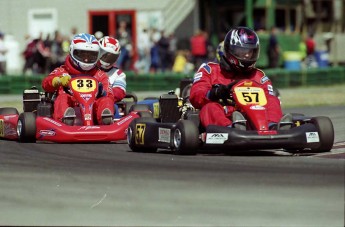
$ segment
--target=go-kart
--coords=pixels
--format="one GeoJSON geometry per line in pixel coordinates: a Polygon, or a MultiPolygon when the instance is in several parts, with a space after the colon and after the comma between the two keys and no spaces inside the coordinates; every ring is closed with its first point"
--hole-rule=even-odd
{"type": "Polygon", "coordinates": [[[139,118],[135,119],[130,123],[127,136],[128,144],[132,151],[141,152],[155,152],[157,148],[170,149],[175,154],[183,155],[188,154],[196,154],[200,149],[212,150],[216,149],[225,152],[230,152],[235,149],[240,150],[285,149],[284,150],[292,153],[305,152],[327,152],[331,150],[334,142],[334,132],[333,125],[329,117],[323,116],[311,117],[296,113],[291,113],[292,120],[288,122],[279,122],[280,127],[285,125],[287,127],[270,128],[267,116],[267,95],[263,89],[254,81],[246,80],[242,80],[234,84],[230,90],[230,97],[228,105],[233,105],[245,118],[245,130],[241,130],[235,127],[227,127],[210,125],[205,128],[201,126],[199,116],[199,111],[194,109],[187,100],[182,106],[178,106],[178,99],[177,95],[168,97],[164,95],[160,97],[160,102],[175,100],[175,104],[161,105],[161,110],[161,114],[167,113],[166,117],[161,115],[161,119],[169,119],[164,121],[158,121],[152,118],[139,118]],[[162,109],[165,105],[168,110],[162,109]]]}
{"type": "Polygon", "coordinates": [[[73,76],[69,82],[68,87],[64,90],[71,95],[74,102],[76,115],[73,126],[68,125],[53,119],[52,116],[54,110],[53,106],[54,96],[46,93],[39,92],[37,88],[28,89],[23,92],[23,106],[24,112],[19,114],[16,108],[8,107],[0,108],[0,138],[12,140],[17,140],[21,142],[28,142],[45,141],[65,143],[96,142],[109,142],[122,140],[126,140],[126,131],[130,122],[134,119],[140,117],[142,113],[138,111],[134,110],[123,117],[116,119],[111,125],[97,125],[94,118],[92,108],[96,98],[101,94],[102,86],[92,77],[83,75],[73,76]]]}

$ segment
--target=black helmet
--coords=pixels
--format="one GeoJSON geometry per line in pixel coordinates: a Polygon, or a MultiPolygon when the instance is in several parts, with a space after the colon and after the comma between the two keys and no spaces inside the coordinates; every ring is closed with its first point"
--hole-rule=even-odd
{"type": "Polygon", "coordinates": [[[230,30],[225,37],[224,42],[224,52],[223,56],[221,60],[221,67],[226,70],[237,70],[243,72],[249,72],[254,68],[255,64],[258,59],[260,50],[259,39],[256,33],[252,30],[246,27],[237,27],[230,30]]]}

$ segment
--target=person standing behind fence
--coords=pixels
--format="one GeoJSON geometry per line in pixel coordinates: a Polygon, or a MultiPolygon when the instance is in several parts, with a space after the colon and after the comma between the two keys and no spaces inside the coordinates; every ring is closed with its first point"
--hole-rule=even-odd
{"type": "Polygon", "coordinates": [[[305,61],[307,68],[314,68],[318,67],[317,61],[315,56],[315,52],[316,44],[313,38],[313,34],[308,34],[308,35],[305,41],[306,49],[306,57],[305,61]]]}
{"type": "Polygon", "coordinates": [[[6,55],[7,49],[4,42],[4,34],[0,32],[0,75],[5,75],[6,73],[6,55]]]}
{"type": "Polygon", "coordinates": [[[278,68],[279,66],[280,48],[276,34],[277,33],[277,29],[276,27],[272,27],[270,33],[268,47],[267,51],[269,66],[269,68],[278,68]]]}
{"type": "Polygon", "coordinates": [[[197,68],[203,63],[206,61],[208,52],[207,49],[207,37],[204,31],[199,30],[190,38],[191,53],[193,57],[193,62],[196,68],[197,68]]]}

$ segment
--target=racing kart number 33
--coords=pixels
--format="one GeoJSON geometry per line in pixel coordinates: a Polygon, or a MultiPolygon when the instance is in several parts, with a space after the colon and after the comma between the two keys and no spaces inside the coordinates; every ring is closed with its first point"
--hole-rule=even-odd
{"type": "Polygon", "coordinates": [[[264,90],[262,88],[256,87],[236,87],[234,90],[235,93],[238,100],[240,104],[245,105],[253,104],[262,106],[266,105],[267,101],[264,90]]]}
{"type": "Polygon", "coordinates": [[[86,79],[78,79],[71,81],[71,83],[72,89],[81,93],[90,92],[94,91],[96,88],[96,80],[92,79],[93,78],[90,78],[86,79]]]}

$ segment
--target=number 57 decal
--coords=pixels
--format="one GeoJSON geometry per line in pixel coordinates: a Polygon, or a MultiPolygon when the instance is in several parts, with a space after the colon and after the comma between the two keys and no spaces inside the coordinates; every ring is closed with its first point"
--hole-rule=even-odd
{"type": "Polygon", "coordinates": [[[135,140],[135,144],[144,144],[144,136],[145,132],[146,124],[136,124],[136,129],[135,140]]]}
{"type": "Polygon", "coordinates": [[[259,105],[263,106],[266,105],[267,101],[264,90],[262,88],[256,87],[236,87],[234,92],[235,92],[237,98],[240,104],[245,105],[252,104],[259,105]]]}

